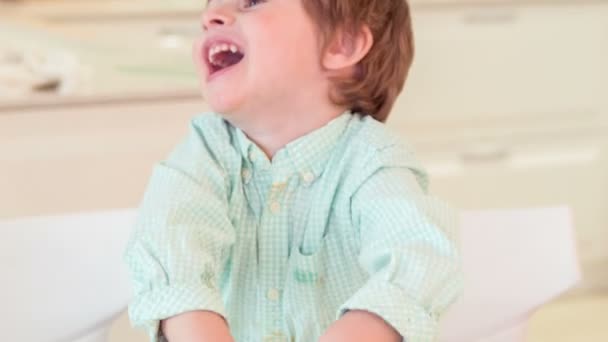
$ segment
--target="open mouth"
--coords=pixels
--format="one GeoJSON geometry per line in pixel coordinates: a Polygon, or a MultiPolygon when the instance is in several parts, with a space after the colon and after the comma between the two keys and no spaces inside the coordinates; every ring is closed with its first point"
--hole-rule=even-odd
{"type": "Polygon", "coordinates": [[[212,75],[220,71],[228,68],[237,64],[244,58],[244,54],[237,45],[230,43],[218,43],[211,44],[207,50],[207,60],[209,67],[209,74],[212,75]]]}

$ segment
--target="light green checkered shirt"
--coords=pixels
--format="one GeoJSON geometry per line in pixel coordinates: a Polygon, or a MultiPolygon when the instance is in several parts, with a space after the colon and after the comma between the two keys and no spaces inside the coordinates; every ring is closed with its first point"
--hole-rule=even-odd
{"type": "Polygon", "coordinates": [[[132,325],[146,328],[152,341],[167,341],[159,329],[159,321],[192,310],[211,310],[225,317],[236,342],[285,341],[316,342],[327,328],[347,310],[360,309],[376,313],[396,329],[408,342],[431,341],[436,337],[439,317],[462,292],[462,277],[456,241],[456,210],[427,192],[427,175],[408,146],[371,117],[346,112],[325,126],[288,144],[270,161],[258,146],[251,142],[244,133],[215,114],[200,114],[191,120],[189,133],[164,160],[156,164],[139,209],[134,229],[123,256],[131,272],[134,294],[128,310],[132,325]]]}

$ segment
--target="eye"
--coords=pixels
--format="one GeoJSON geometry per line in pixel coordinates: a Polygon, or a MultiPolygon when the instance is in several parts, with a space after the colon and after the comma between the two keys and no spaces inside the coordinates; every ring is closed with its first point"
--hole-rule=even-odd
{"type": "Polygon", "coordinates": [[[244,8],[248,8],[253,7],[260,4],[264,2],[266,0],[244,0],[244,4],[243,6],[244,8]]]}

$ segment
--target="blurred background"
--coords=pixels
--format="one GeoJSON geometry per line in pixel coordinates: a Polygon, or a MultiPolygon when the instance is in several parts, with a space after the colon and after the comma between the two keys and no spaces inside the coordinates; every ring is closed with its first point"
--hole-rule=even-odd
{"type": "MultiPolygon", "coordinates": [[[[518,208],[565,205],[573,209],[577,248],[583,273],[583,283],[535,312],[528,333],[529,341],[608,341],[608,1],[516,0],[412,0],[412,7],[416,38],[416,59],[404,92],[399,99],[388,125],[412,143],[431,176],[431,191],[461,209],[518,208]]],[[[0,219],[116,208],[132,208],[138,205],[155,162],[162,160],[186,132],[189,119],[207,108],[200,95],[191,57],[191,42],[200,32],[199,16],[204,0],[60,0],[14,1],[0,0],[0,219]]],[[[146,341],[144,333],[131,329],[124,313],[114,324],[110,341],[146,341]]]]}

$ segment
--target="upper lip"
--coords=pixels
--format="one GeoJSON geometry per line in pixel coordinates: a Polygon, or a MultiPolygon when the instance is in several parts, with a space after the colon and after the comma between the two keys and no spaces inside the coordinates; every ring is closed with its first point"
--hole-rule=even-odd
{"type": "Polygon", "coordinates": [[[207,67],[209,73],[211,73],[212,69],[209,59],[209,52],[212,47],[217,44],[224,44],[233,45],[237,47],[240,53],[244,54],[243,44],[241,44],[235,39],[228,35],[224,34],[217,34],[212,36],[208,36],[205,40],[202,46],[202,57],[207,67]]]}

